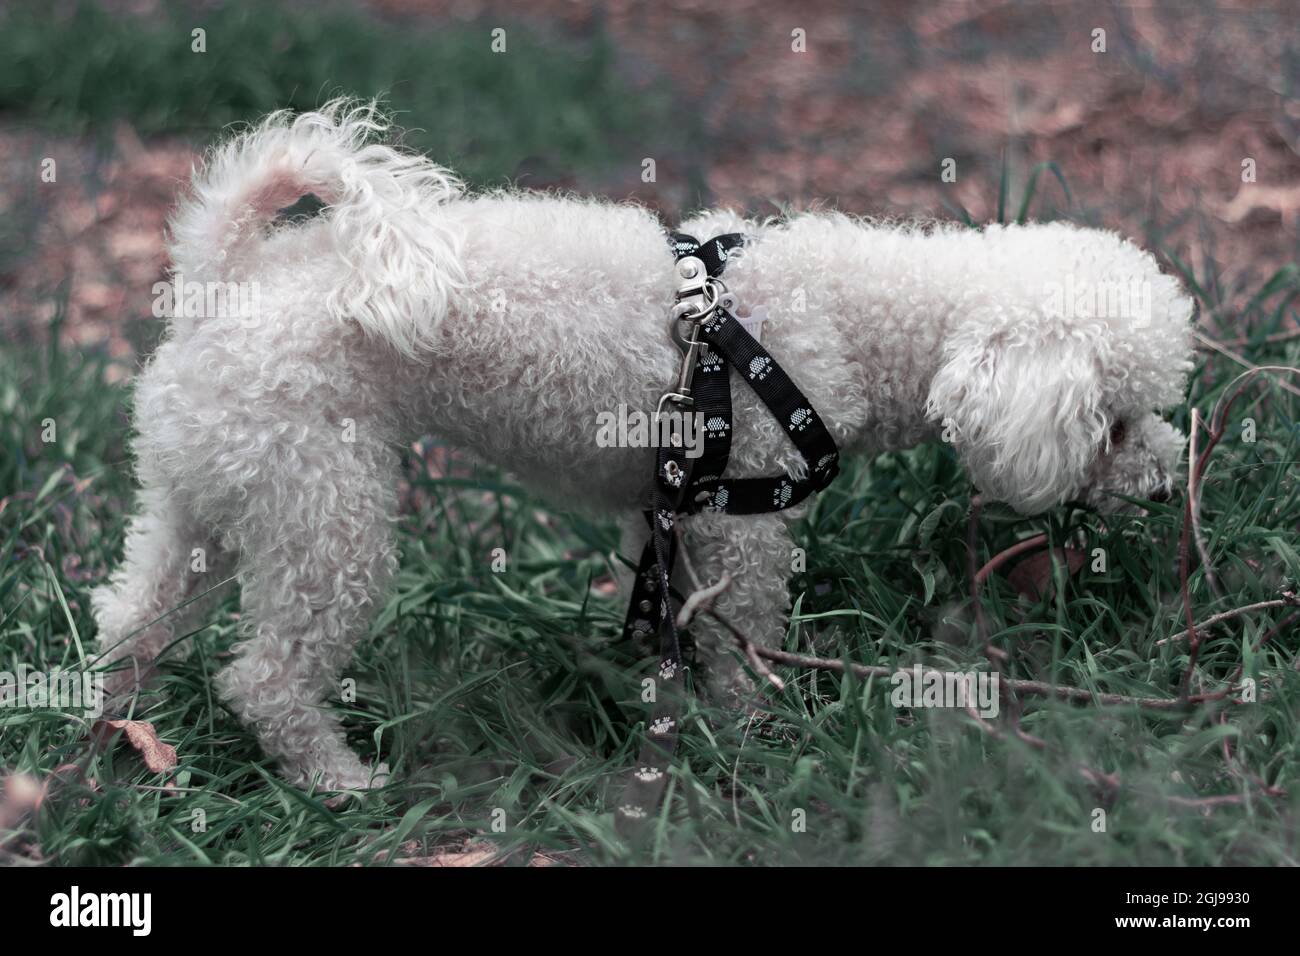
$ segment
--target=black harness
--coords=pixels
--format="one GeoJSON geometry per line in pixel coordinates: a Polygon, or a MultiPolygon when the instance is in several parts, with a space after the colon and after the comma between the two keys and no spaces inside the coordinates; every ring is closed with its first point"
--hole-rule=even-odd
{"type": "Polygon", "coordinates": [[[661,398],[656,414],[657,423],[669,405],[667,440],[658,448],[649,520],[651,535],[638,564],[624,635],[640,639],[660,634],[659,680],[646,682],[646,698],[654,704],[649,729],[635,769],[617,808],[617,826],[626,836],[637,832],[659,805],[678,738],[684,680],[679,636],[669,595],[676,543],[673,531],[676,515],[697,513],[754,514],[785,510],[828,486],[838,472],[839,448],[810,403],[776,361],[731,313],[736,302],[720,279],[731,252],[745,242],[741,234],[723,234],[702,244],[689,235],[673,233],[670,240],[677,262],[678,294],[670,319],[670,333],[685,355],[676,388],[661,398]],[[771,411],[802,456],[807,466],[805,477],[724,478],[731,445],[732,413],[730,374],[732,366],[771,411]],[[685,415],[702,415],[703,427],[694,436],[703,443],[703,453],[694,459],[687,455],[685,415]]]}

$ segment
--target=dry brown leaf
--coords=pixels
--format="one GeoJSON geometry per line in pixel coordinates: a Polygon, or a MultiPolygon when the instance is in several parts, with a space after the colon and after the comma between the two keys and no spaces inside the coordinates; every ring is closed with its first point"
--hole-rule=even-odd
{"type": "Polygon", "coordinates": [[[572,865],[562,858],[548,855],[536,851],[530,859],[528,864],[529,868],[540,867],[561,866],[572,865]]]}
{"type": "Polygon", "coordinates": [[[1293,229],[1297,218],[1297,211],[1300,207],[1300,184],[1290,184],[1275,187],[1251,183],[1242,186],[1230,201],[1215,204],[1217,215],[1227,223],[1241,223],[1257,211],[1262,210],[1268,215],[1277,215],[1288,230],[1293,229]]]}
{"type": "Polygon", "coordinates": [[[176,749],[162,742],[152,724],[145,721],[119,719],[117,720],[102,720],[96,723],[96,729],[102,731],[106,728],[124,731],[128,741],[142,756],[146,765],[152,772],[161,773],[178,765],[176,749]]]}
{"type": "Polygon", "coordinates": [[[1086,559],[1085,552],[1072,548],[1060,548],[1050,551],[1043,551],[1032,555],[1017,563],[1007,574],[1007,580],[1018,593],[1032,600],[1036,601],[1049,592],[1052,581],[1053,567],[1053,559],[1064,565],[1069,576],[1074,575],[1082,566],[1086,559]]]}
{"type": "MultiPolygon", "coordinates": [[[[470,840],[460,846],[449,846],[427,856],[407,856],[395,858],[394,862],[400,865],[423,867],[465,867],[498,866],[506,862],[510,854],[503,854],[500,848],[491,843],[479,840],[470,840]]],[[[562,857],[534,852],[527,863],[528,867],[543,867],[573,865],[562,857]]],[[[400,848],[409,853],[418,848],[418,843],[410,840],[400,848]]]]}
{"type": "Polygon", "coordinates": [[[402,865],[430,867],[471,867],[491,865],[499,857],[499,850],[493,844],[477,843],[456,847],[451,847],[427,856],[398,858],[395,862],[402,865]]]}

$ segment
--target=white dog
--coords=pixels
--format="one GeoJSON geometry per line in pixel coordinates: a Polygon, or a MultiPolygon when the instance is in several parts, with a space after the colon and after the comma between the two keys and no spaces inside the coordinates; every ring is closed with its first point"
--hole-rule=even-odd
{"type": "MultiPolygon", "coordinates": [[[[221,692],[295,783],[342,789],[367,787],[378,777],[345,744],[336,716],[325,706],[395,567],[393,533],[398,447],[429,431],[517,475],[529,488],[566,506],[581,501],[623,519],[632,558],[643,541],[654,454],[642,448],[599,448],[596,417],[621,405],[650,412],[677,374],[681,356],[665,330],[676,277],[664,227],[638,206],[525,193],[466,195],[453,175],[424,158],[373,141],[386,127],[374,110],[337,103],[298,118],[279,113],[215,151],[172,221],[170,249],[175,271],[187,283],[237,283],[257,291],[257,310],[200,316],[178,307],[134,394],[140,504],[127,535],[124,563],[93,597],[105,657],[148,663],[177,632],[172,609],[219,579],[218,557],[240,576],[245,638],[218,679],[221,692]],[[306,222],[286,223],[276,214],[311,193],[328,207],[306,222]],[[207,575],[193,571],[196,547],[207,554],[207,575]]],[[[1112,234],[1060,224],[984,228],[877,224],[827,212],[762,223],[711,211],[681,225],[700,240],[731,231],[748,237],[724,274],[742,309],[765,309],[760,340],[811,401],[843,452],[877,453],[941,436],[953,442],[982,495],[1030,514],[1079,496],[1099,507],[1168,492],[1184,439],[1154,413],[1179,402],[1191,363],[1190,302],[1150,255],[1112,234]]],[[[684,543],[702,580],[734,579],[717,608],[758,641],[777,642],[785,632],[795,510],[754,516],[700,515],[684,519],[684,543]]],[[[805,474],[806,464],[758,398],[733,374],[735,428],[728,477],[805,474]]],[[[744,682],[727,644],[702,622],[695,635],[714,689],[725,694],[744,682]]]]}

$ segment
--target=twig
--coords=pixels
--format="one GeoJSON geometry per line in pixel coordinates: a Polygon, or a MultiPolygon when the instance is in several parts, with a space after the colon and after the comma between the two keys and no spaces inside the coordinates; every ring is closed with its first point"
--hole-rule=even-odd
{"type": "MultiPolygon", "coordinates": [[[[1198,455],[1193,451],[1189,452],[1189,492],[1184,508],[1184,520],[1179,541],[1179,566],[1180,588],[1187,626],[1186,635],[1189,645],[1189,661],[1181,683],[1180,695],[1186,697],[1189,692],[1191,681],[1199,656],[1200,642],[1192,612],[1189,581],[1190,547],[1189,538],[1196,522],[1193,487],[1200,487],[1211,454],[1226,432],[1227,417],[1232,407],[1256,374],[1267,371],[1300,376],[1300,369],[1287,366],[1257,366],[1242,360],[1249,368],[1231,381],[1220,396],[1210,417],[1208,441],[1198,455]]],[[[1206,554],[1202,552],[1201,557],[1208,581],[1213,578],[1206,554]]],[[[1194,409],[1191,448],[1195,449],[1196,425],[1199,417],[1194,409]]],[[[1285,381],[1274,382],[1296,394],[1300,392],[1285,381]]]]}
{"type": "MultiPolygon", "coordinates": [[[[1289,591],[1283,593],[1283,597],[1236,608],[1218,613],[1195,625],[1197,631],[1206,629],[1222,621],[1232,619],[1250,612],[1285,606],[1300,606],[1300,597],[1289,591]]],[[[1155,641],[1155,647],[1188,639],[1194,629],[1187,629],[1169,637],[1155,641]]]]}
{"type": "Polygon", "coordinates": [[[711,586],[703,587],[697,587],[686,599],[677,615],[676,624],[677,628],[685,628],[696,615],[703,609],[711,605],[714,600],[728,589],[732,583],[732,579],[729,573],[724,572],[720,580],[711,586]]]}
{"type": "Polygon", "coordinates": [[[758,648],[751,642],[747,642],[744,649],[748,660],[756,672],[767,680],[779,691],[783,691],[785,687],[784,681],[769,668],[762,660],[758,648]]]}
{"type": "MultiPolygon", "coordinates": [[[[703,586],[690,560],[680,525],[675,525],[674,532],[677,538],[677,549],[684,569],[694,589],[683,603],[676,620],[676,627],[683,628],[701,611],[711,611],[714,600],[728,589],[733,581],[730,574],[724,571],[720,580],[712,586],[703,586]]],[[[757,656],[753,642],[742,636],[739,641],[752,668],[779,691],[785,691],[785,682],[777,675],[757,656]]],[[[732,636],[740,634],[736,630],[732,636]]]]}
{"type": "MultiPolygon", "coordinates": [[[[1286,367],[1268,366],[1259,366],[1199,331],[1195,331],[1194,336],[1203,344],[1247,369],[1252,373],[1264,370],[1282,370],[1286,367]]],[[[1295,395],[1300,396],[1300,389],[1284,381],[1278,381],[1278,386],[1295,395]]]]}
{"type": "MultiPolygon", "coordinates": [[[[979,727],[996,739],[1005,740],[1005,735],[1001,729],[981,716],[975,706],[968,706],[965,711],[979,727]]],[[[1015,737],[1022,742],[1038,750],[1048,750],[1047,741],[1025,732],[1016,722],[1013,726],[1015,737]]]]}
{"type": "MultiPolygon", "coordinates": [[[[979,727],[991,736],[999,740],[1005,739],[1005,735],[1001,729],[980,715],[977,709],[973,705],[965,708],[966,712],[979,727]]],[[[1046,750],[1048,746],[1047,742],[1035,736],[1029,734],[1016,725],[1014,729],[1015,735],[1021,741],[1038,750],[1046,750]]]]}
{"type": "MultiPolygon", "coordinates": [[[[1067,685],[1056,685],[1048,682],[1002,677],[1000,682],[1010,690],[1027,696],[1046,697],[1111,706],[1133,705],[1156,710],[1176,710],[1190,704],[1221,700],[1229,696],[1235,688],[1192,696],[1187,699],[1142,697],[1092,691],[1067,685]]],[[[782,664],[816,670],[825,670],[843,673],[847,671],[859,677],[891,677],[897,669],[876,665],[868,665],[763,647],[755,644],[724,616],[712,608],[704,612],[717,620],[731,635],[742,649],[751,645],[756,655],[763,659],[782,664]]],[[[942,673],[933,669],[923,673],[942,673]]]]}
{"type": "Polygon", "coordinates": [[[1256,344],[1272,344],[1293,339],[1300,337],[1300,328],[1294,328],[1290,330],[1270,334],[1254,343],[1249,337],[1240,337],[1235,339],[1225,340],[1210,339],[1207,335],[1201,341],[1205,348],[1216,351],[1222,351],[1221,346],[1242,346],[1256,344]]]}
{"type": "Polygon", "coordinates": [[[1014,729],[1016,737],[1023,742],[1039,750],[1044,750],[1048,749],[1048,745],[1046,741],[1023,730],[1017,721],[1014,725],[1014,729]]]}
{"type": "MultiPolygon", "coordinates": [[[[1247,795],[1239,794],[1229,794],[1203,797],[1185,797],[1173,795],[1165,797],[1169,802],[1181,806],[1209,809],[1217,806],[1230,805],[1238,805],[1246,802],[1247,795]]],[[[1270,788],[1264,792],[1270,796],[1281,796],[1285,793],[1271,792],[1277,788],[1270,788]]]]}
{"type": "MultiPolygon", "coordinates": [[[[1199,470],[1198,478],[1202,477],[1210,454],[1213,449],[1223,437],[1227,415],[1232,406],[1245,389],[1252,377],[1260,372],[1266,371],[1300,375],[1300,368],[1285,366],[1253,366],[1247,371],[1240,374],[1229,384],[1228,389],[1237,384],[1236,390],[1228,397],[1226,388],[1217,403],[1210,419],[1211,433],[1210,438],[1195,465],[1199,470]]],[[[1274,383],[1288,388],[1286,390],[1295,391],[1287,382],[1278,381],[1274,383]]]]}
{"type": "Polygon", "coordinates": [[[1190,515],[1191,503],[1189,498],[1184,505],[1184,519],[1179,539],[1178,554],[1178,562],[1181,598],[1187,627],[1185,632],[1189,645],[1189,661],[1180,685],[1179,695],[1185,698],[1188,694],[1199,651],[1200,641],[1194,619],[1190,595],[1189,572],[1189,541],[1191,525],[1190,515]]]}
{"type": "Polygon", "coordinates": [[[978,525],[983,502],[982,496],[977,494],[971,497],[967,536],[968,556],[968,570],[970,581],[972,610],[975,617],[977,636],[983,647],[983,651],[996,668],[1006,658],[1005,653],[992,646],[987,634],[987,628],[980,596],[980,582],[976,565],[978,549],[978,525]]]}
{"type": "Polygon", "coordinates": [[[1191,465],[1198,461],[1197,450],[1197,441],[1202,420],[1198,409],[1192,408],[1189,442],[1189,462],[1187,488],[1187,495],[1193,536],[1207,582],[1216,599],[1223,596],[1211,562],[1200,524],[1199,511],[1199,469],[1191,465]]]}
{"type": "Polygon", "coordinates": [[[1078,769],[1081,776],[1090,783],[1102,790],[1109,796],[1119,789],[1120,785],[1118,774],[1106,774],[1081,764],[1078,769]]]}
{"type": "Polygon", "coordinates": [[[1047,534],[1039,534],[1019,542],[1001,552],[992,558],[976,572],[974,579],[976,585],[982,585],[994,571],[1009,560],[1027,551],[1035,550],[1048,543],[1048,538],[1047,534]]]}

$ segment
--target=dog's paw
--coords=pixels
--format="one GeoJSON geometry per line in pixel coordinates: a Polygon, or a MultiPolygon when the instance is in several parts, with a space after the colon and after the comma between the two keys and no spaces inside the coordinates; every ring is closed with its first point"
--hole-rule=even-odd
{"type": "MultiPolygon", "coordinates": [[[[352,759],[342,760],[331,766],[297,774],[294,782],[304,788],[313,786],[317,792],[336,792],[341,796],[331,799],[339,803],[351,792],[361,792],[386,786],[391,776],[388,765],[382,762],[372,767],[362,763],[360,759],[349,754],[352,759]]],[[[334,805],[330,800],[326,803],[334,805]]]]}
{"type": "Polygon", "coordinates": [[[340,791],[324,800],[324,805],[330,809],[339,809],[354,799],[358,799],[361,793],[371,789],[379,789],[388,783],[390,776],[388,765],[381,762],[374,767],[373,771],[363,766],[363,776],[351,776],[339,780],[335,786],[321,787],[320,789],[340,791]]]}

